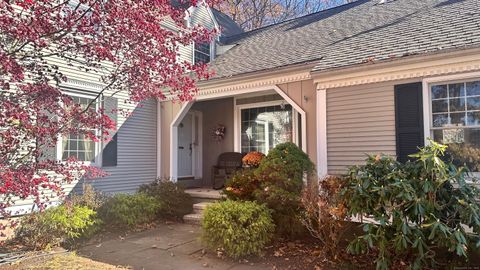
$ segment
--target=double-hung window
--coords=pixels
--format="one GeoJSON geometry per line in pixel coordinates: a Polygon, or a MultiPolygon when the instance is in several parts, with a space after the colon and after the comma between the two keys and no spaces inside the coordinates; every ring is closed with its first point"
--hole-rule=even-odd
{"type": "MultiPolygon", "coordinates": [[[[85,134],[88,131],[92,132],[97,135],[99,131],[95,130],[91,130],[83,129],[76,133],[68,134],[63,136],[60,141],[61,160],[66,160],[71,157],[73,157],[79,161],[87,162],[96,163],[97,159],[96,155],[97,155],[99,146],[98,143],[87,137],[85,134]]],[[[98,111],[98,102],[93,101],[93,98],[84,97],[78,96],[71,96],[74,102],[78,104],[83,108],[86,108],[90,105],[89,110],[98,111]]]]}
{"type": "Polygon", "coordinates": [[[194,63],[197,64],[202,63],[206,63],[210,62],[211,58],[211,48],[210,43],[206,42],[202,43],[200,42],[196,42],[194,48],[194,63]]]}
{"type": "Polygon", "coordinates": [[[480,80],[472,80],[470,81],[460,81],[449,83],[437,83],[430,85],[430,93],[431,123],[430,128],[432,131],[433,139],[438,142],[449,145],[448,153],[454,161],[460,164],[465,164],[473,171],[480,171],[480,80]]]}

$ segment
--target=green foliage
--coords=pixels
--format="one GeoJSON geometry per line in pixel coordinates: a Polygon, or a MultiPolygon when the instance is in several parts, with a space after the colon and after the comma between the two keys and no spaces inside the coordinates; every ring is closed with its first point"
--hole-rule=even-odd
{"type": "Polygon", "coordinates": [[[306,174],[311,174],[314,170],[314,164],[309,158],[307,154],[302,151],[298,146],[293,143],[290,142],[281,144],[269,151],[268,155],[262,160],[258,170],[261,174],[263,178],[267,178],[269,182],[275,182],[284,189],[293,191],[300,193],[303,186],[303,179],[306,174]]]}
{"type": "Polygon", "coordinates": [[[74,205],[80,206],[84,206],[94,210],[98,210],[105,202],[107,198],[104,194],[95,190],[92,185],[85,183],[83,185],[83,189],[82,194],[72,194],[70,198],[70,202],[74,205]]]}
{"type": "Polygon", "coordinates": [[[467,167],[473,171],[480,171],[480,148],[472,145],[466,144],[449,144],[446,153],[452,158],[452,162],[457,165],[462,165],[467,167]]]}
{"type": "Polygon", "coordinates": [[[79,238],[96,225],[96,212],[88,207],[71,205],[61,205],[61,206],[49,208],[43,212],[33,213],[24,217],[21,221],[15,232],[16,239],[29,248],[38,249],[44,249],[49,247],[56,246],[62,243],[79,238]]]}
{"type": "Polygon", "coordinates": [[[479,192],[472,184],[466,182],[466,168],[458,168],[450,163],[446,163],[441,160],[447,147],[431,141],[429,146],[421,149],[419,153],[412,155],[416,160],[402,164],[389,157],[383,156],[369,156],[366,165],[351,168],[346,178],[348,185],[342,192],[350,216],[372,217],[378,224],[367,224],[363,226],[364,234],[353,241],[348,247],[348,251],[352,253],[363,253],[371,249],[378,249],[377,269],[387,269],[391,263],[393,258],[411,259],[411,269],[421,269],[428,264],[434,264],[436,250],[445,249],[459,256],[465,257],[468,245],[480,245],[479,233],[480,229],[480,206],[477,201],[479,192]],[[467,234],[462,224],[473,229],[474,234],[467,234]]]}
{"type": "Polygon", "coordinates": [[[238,200],[254,200],[261,204],[266,204],[269,208],[273,210],[272,216],[276,225],[276,232],[283,236],[290,237],[294,237],[304,233],[305,229],[301,221],[301,211],[302,213],[301,195],[304,181],[304,177],[312,173],[314,169],[314,165],[306,154],[297,146],[293,143],[284,143],[278,145],[270,151],[268,155],[262,159],[259,167],[241,171],[236,173],[227,183],[224,192],[229,199],[238,200]]]}
{"type": "Polygon", "coordinates": [[[147,223],[153,221],[156,217],[158,212],[163,206],[154,198],[143,193],[138,193],[133,195],[123,194],[118,194],[108,199],[98,212],[99,216],[105,224],[117,226],[123,228],[130,228],[135,226],[135,225],[147,223]]]}
{"type": "Polygon", "coordinates": [[[155,198],[157,200],[158,204],[162,206],[159,210],[158,214],[160,217],[171,218],[176,218],[181,219],[185,215],[191,213],[193,209],[193,200],[189,194],[185,193],[184,188],[177,184],[169,180],[158,179],[154,182],[147,185],[142,185],[139,189],[139,193],[144,193],[155,198]]]}
{"type": "Polygon", "coordinates": [[[202,237],[203,242],[211,249],[222,249],[228,257],[237,259],[249,255],[259,255],[265,246],[271,240],[274,229],[274,225],[271,216],[271,210],[264,206],[250,201],[243,202],[227,200],[211,205],[205,210],[202,225],[203,232],[202,237]]]}
{"type": "Polygon", "coordinates": [[[223,191],[227,198],[232,200],[253,201],[255,198],[253,194],[255,190],[259,188],[259,184],[258,177],[255,173],[255,169],[247,168],[238,171],[233,175],[231,179],[227,180],[224,191],[223,191]]]}
{"type": "Polygon", "coordinates": [[[255,200],[261,204],[266,204],[269,208],[273,210],[273,216],[278,234],[289,237],[295,237],[305,232],[304,227],[301,222],[301,214],[302,210],[301,199],[301,195],[304,181],[304,177],[312,173],[314,169],[314,165],[309,158],[299,147],[292,143],[278,144],[262,161],[256,172],[259,180],[259,188],[254,191],[255,200]]]}

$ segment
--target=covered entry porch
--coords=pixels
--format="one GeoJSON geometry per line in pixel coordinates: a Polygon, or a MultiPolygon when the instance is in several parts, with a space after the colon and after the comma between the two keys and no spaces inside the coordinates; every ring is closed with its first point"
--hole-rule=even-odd
{"type": "Polygon", "coordinates": [[[168,159],[168,177],[188,187],[212,187],[214,176],[211,168],[217,164],[218,158],[222,153],[233,152],[245,154],[251,151],[258,151],[266,154],[279,143],[288,142],[294,142],[307,153],[307,116],[305,110],[292,99],[280,87],[272,86],[254,91],[250,90],[225,93],[213,95],[199,95],[195,101],[184,103],[172,116],[169,128],[171,134],[168,134],[170,145],[168,159]]]}

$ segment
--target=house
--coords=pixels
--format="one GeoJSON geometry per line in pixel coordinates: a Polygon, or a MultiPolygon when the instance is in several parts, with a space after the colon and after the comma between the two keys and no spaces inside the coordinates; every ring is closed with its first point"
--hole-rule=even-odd
{"type": "MultiPolygon", "coordinates": [[[[403,161],[431,138],[446,143],[462,143],[480,152],[480,3],[476,0],[359,0],[348,4],[247,32],[243,31],[221,12],[204,7],[192,8],[186,23],[191,25],[200,24],[221,30],[219,37],[210,44],[195,44],[182,48],[180,57],[193,61],[207,62],[215,74],[210,80],[198,82],[200,90],[194,100],[183,104],[169,98],[161,101],[150,100],[135,108],[123,102],[127,97],[121,94],[109,99],[108,93],[99,106],[128,109],[134,112],[129,119],[120,114],[111,116],[117,121],[118,131],[109,144],[97,143],[89,146],[88,159],[95,157],[93,164],[102,168],[109,176],[91,181],[95,188],[107,193],[134,192],[139,185],[153,181],[157,177],[168,178],[190,187],[212,187],[211,168],[221,153],[259,151],[266,153],[280,142],[292,141],[305,151],[316,165],[318,176],[344,173],[349,166],[363,163],[367,153],[382,153],[394,156],[403,161]],[[216,130],[224,130],[223,136],[213,136],[216,130]]],[[[99,91],[98,78],[72,69],[63,63],[58,63],[70,80],[64,85],[64,90],[83,102],[99,91]]],[[[52,155],[60,161],[65,153],[81,155],[61,142],[52,155]]],[[[31,208],[31,202],[17,203],[16,210],[31,208]]],[[[66,191],[81,189],[81,181],[66,187],[66,191]]],[[[72,142],[78,142],[79,138],[67,138],[72,142]]]]}
{"type": "Polygon", "coordinates": [[[292,141],[301,147],[315,163],[319,177],[329,174],[343,174],[349,166],[363,163],[367,153],[383,153],[404,161],[430,138],[445,143],[460,143],[478,151],[480,147],[480,2],[476,0],[389,0],[360,0],[351,3],[295,19],[223,38],[217,46],[217,52],[209,64],[215,74],[214,78],[199,83],[200,90],[194,101],[182,104],[166,100],[159,103],[158,163],[160,176],[169,177],[188,186],[212,186],[211,169],[220,153],[233,151],[245,153],[254,150],[266,153],[278,143],[292,141]],[[223,137],[215,139],[213,133],[218,127],[226,130],[223,137]]]}

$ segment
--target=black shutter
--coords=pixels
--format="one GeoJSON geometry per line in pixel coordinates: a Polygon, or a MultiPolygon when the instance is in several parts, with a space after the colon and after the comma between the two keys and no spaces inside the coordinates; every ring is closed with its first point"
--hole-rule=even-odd
{"type": "MultiPolygon", "coordinates": [[[[117,166],[117,148],[118,142],[116,130],[114,131],[110,131],[111,134],[106,138],[111,140],[107,144],[103,150],[102,155],[102,166],[105,167],[117,166]]],[[[106,114],[112,121],[117,122],[117,112],[118,102],[117,98],[111,97],[104,97],[103,102],[103,108],[106,114]]]]}
{"type": "Polygon", "coordinates": [[[117,166],[117,134],[115,134],[105,147],[103,151],[102,158],[102,166],[104,167],[108,167],[117,166]]]}
{"type": "Polygon", "coordinates": [[[408,156],[418,152],[418,148],[424,146],[424,135],[423,114],[422,83],[418,83],[414,83],[395,85],[394,89],[395,93],[396,128],[396,148],[397,160],[401,162],[405,162],[410,159],[408,156]]]}

